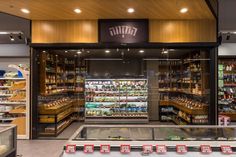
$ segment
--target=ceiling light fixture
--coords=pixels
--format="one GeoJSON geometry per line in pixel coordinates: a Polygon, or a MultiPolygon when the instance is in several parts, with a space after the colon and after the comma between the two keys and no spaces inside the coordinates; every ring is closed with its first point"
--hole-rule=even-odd
{"type": "Polygon", "coordinates": [[[22,12],[26,14],[29,14],[30,12],[28,9],[22,8],[21,11],[22,12]]]}
{"type": "Polygon", "coordinates": [[[129,13],[134,13],[135,12],[134,8],[128,8],[127,11],[129,13]]]}
{"type": "Polygon", "coordinates": [[[139,50],[139,53],[144,53],[144,50],[139,50]]]}
{"type": "Polygon", "coordinates": [[[68,53],[68,51],[65,51],[65,53],[68,53]]]}
{"type": "Polygon", "coordinates": [[[81,54],[82,52],[81,51],[77,51],[77,54],[81,54]]]}
{"type": "Polygon", "coordinates": [[[13,36],[11,34],[10,36],[10,40],[13,41],[15,40],[13,36]]]}
{"type": "Polygon", "coordinates": [[[78,14],[82,12],[79,8],[75,8],[77,9],[74,9],[74,12],[78,14]]]}
{"type": "Polygon", "coordinates": [[[232,33],[235,34],[236,34],[236,30],[235,32],[232,33]]]}
{"type": "Polygon", "coordinates": [[[229,32],[228,34],[227,32],[226,40],[230,40],[230,36],[231,37],[229,32]]]}
{"type": "Polygon", "coordinates": [[[105,50],[105,53],[108,53],[106,54],[110,53],[110,50],[105,50]]]}
{"type": "Polygon", "coordinates": [[[188,8],[181,8],[180,11],[180,13],[184,13],[183,14],[188,12],[188,8]]]}

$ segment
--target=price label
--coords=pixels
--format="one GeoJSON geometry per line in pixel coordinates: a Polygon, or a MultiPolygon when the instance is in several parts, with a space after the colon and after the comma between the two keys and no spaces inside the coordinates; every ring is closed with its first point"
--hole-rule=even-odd
{"type": "Polygon", "coordinates": [[[76,151],[76,145],[66,145],[66,153],[75,153],[76,151]]]}
{"type": "Polygon", "coordinates": [[[142,146],[143,150],[143,153],[149,154],[153,152],[153,146],[151,145],[144,145],[142,146]]]}
{"type": "Polygon", "coordinates": [[[186,145],[177,145],[176,148],[176,152],[182,154],[187,153],[187,149],[186,145]]]}
{"type": "Polygon", "coordinates": [[[126,154],[126,153],[130,153],[131,152],[131,148],[130,145],[121,145],[120,148],[120,152],[126,154]]]}
{"type": "Polygon", "coordinates": [[[165,145],[156,145],[156,152],[159,154],[163,154],[167,152],[167,149],[165,145]]]}
{"type": "Polygon", "coordinates": [[[211,149],[210,145],[201,145],[200,148],[202,153],[204,154],[208,154],[212,153],[212,149],[211,149]]]}
{"type": "Polygon", "coordinates": [[[94,145],[84,145],[84,153],[93,153],[94,151],[94,145]]]}
{"type": "Polygon", "coordinates": [[[232,154],[233,152],[231,146],[227,145],[222,145],[221,148],[222,153],[225,154],[232,154]]]}
{"type": "Polygon", "coordinates": [[[101,145],[100,148],[100,152],[103,153],[110,153],[110,145],[101,145]]]}

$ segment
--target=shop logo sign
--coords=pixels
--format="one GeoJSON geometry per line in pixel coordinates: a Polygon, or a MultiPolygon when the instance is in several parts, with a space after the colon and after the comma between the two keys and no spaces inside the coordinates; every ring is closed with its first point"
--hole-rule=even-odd
{"type": "Polygon", "coordinates": [[[148,31],[148,20],[116,20],[112,19],[114,20],[99,20],[99,42],[102,43],[116,43],[120,44],[125,43],[143,43],[148,42],[148,36],[149,38],[148,31]]]}
{"type": "Polygon", "coordinates": [[[122,38],[124,38],[126,34],[127,35],[136,36],[138,29],[138,28],[132,26],[124,25],[122,26],[118,26],[110,27],[109,29],[110,33],[110,37],[111,36],[121,35],[122,38]]]}

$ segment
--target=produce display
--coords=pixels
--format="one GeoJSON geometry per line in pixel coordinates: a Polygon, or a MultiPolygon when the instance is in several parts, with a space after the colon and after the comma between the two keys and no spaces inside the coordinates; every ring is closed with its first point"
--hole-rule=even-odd
{"type": "Polygon", "coordinates": [[[91,79],[87,79],[85,83],[86,96],[85,101],[86,99],[86,118],[94,118],[92,117],[101,118],[130,118],[134,117],[139,118],[148,118],[147,109],[147,80],[145,79],[97,79],[99,80],[91,79]]]}

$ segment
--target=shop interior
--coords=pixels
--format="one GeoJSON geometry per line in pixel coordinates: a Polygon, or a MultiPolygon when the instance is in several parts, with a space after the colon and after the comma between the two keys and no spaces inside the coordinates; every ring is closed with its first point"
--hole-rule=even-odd
{"type": "Polygon", "coordinates": [[[37,87],[37,124],[37,133],[38,137],[70,137],[78,126],[84,124],[162,124],[177,125],[207,125],[209,117],[208,112],[208,108],[210,104],[210,66],[211,62],[209,49],[167,49],[163,48],[155,49],[116,48],[114,49],[38,49],[34,51],[37,57],[36,67],[39,80],[35,80],[37,87]]]}

